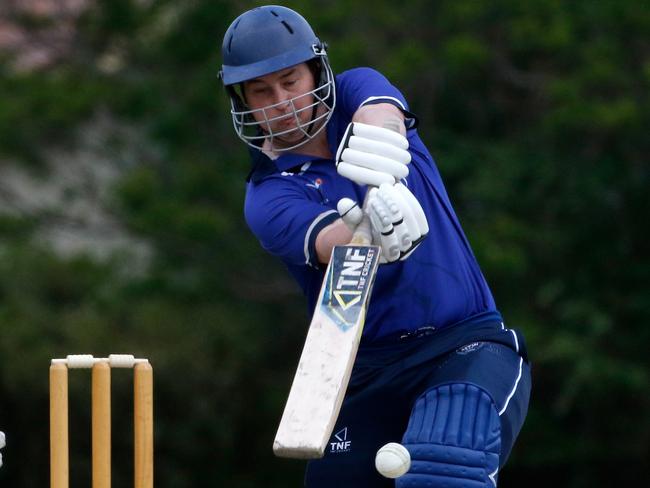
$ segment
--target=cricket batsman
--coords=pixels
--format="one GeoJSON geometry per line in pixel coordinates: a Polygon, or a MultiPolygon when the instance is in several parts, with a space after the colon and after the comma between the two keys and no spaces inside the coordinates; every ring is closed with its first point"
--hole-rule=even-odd
{"type": "Polygon", "coordinates": [[[248,176],[244,210],[247,224],[264,249],[281,259],[301,287],[312,313],[333,246],[347,244],[364,214],[370,218],[374,244],[381,248],[381,260],[354,369],[333,435],[323,458],[308,462],[304,485],[309,488],[354,488],[405,487],[491,488],[497,486],[499,473],[506,462],[526,417],[531,386],[530,366],[522,333],[506,326],[455,213],[436,164],[418,134],[418,120],[403,95],[382,73],[367,67],[354,68],[335,75],[328,60],[327,48],[300,14],[286,7],[271,5],[248,10],[233,21],[223,37],[221,79],[231,102],[231,115],[236,135],[250,148],[251,168],[248,176]],[[412,458],[409,471],[395,480],[382,477],[374,467],[375,452],[387,442],[400,442],[412,458]]]}

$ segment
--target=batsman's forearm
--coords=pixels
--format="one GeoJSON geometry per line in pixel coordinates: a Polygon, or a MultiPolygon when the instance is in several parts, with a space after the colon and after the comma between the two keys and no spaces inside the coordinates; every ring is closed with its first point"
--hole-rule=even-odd
{"type": "Polygon", "coordinates": [[[401,110],[392,104],[386,103],[378,103],[380,104],[365,105],[359,108],[352,117],[352,122],[358,122],[390,129],[400,133],[401,135],[406,136],[406,128],[404,123],[405,117],[401,110]]]}
{"type": "Polygon", "coordinates": [[[329,262],[333,248],[338,245],[344,245],[350,242],[352,236],[352,232],[343,221],[342,219],[338,219],[331,224],[323,228],[319,233],[316,239],[315,244],[316,251],[319,262],[326,265],[329,262]]]}

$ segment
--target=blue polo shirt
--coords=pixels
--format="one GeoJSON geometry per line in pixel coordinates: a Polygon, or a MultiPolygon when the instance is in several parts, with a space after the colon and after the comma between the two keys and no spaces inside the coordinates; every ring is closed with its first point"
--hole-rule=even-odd
{"type": "MultiPolygon", "coordinates": [[[[335,155],[344,132],[357,108],[369,103],[390,102],[402,109],[407,117],[407,132],[412,160],[405,183],[421,204],[426,214],[430,230],[429,235],[407,260],[393,264],[381,265],[376,279],[361,343],[370,343],[390,337],[397,337],[425,327],[444,328],[470,321],[501,321],[494,300],[451,205],[436,165],[417,133],[415,116],[408,111],[408,105],[402,94],[380,73],[369,68],[356,68],[336,76],[337,104],[326,129],[330,152],[335,155]]],[[[311,314],[320,290],[325,268],[318,263],[315,248],[316,237],[323,228],[339,218],[335,205],[341,198],[348,197],[362,203],[367,188],[338,175],[333,159],[322,159],[290,152],[272,160],[259,151],[252,150],[253,167],[247,187],[245,206],[246,221],[264,249],[283,261],[306,295],[311,314]]]]}

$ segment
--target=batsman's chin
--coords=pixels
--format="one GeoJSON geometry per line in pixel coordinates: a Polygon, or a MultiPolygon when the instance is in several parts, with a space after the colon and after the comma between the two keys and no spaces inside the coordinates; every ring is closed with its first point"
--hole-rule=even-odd
{"type": "Polygon", "coordinates": [[[265,143],[265,147],[270,148],[272,151],[279,152],[294,150],[299,148],[303,148],[306,144],[310,142],[310,139],[301,132],[297,131],[292,137],[281,136],[277,136],[267,139],[267,143],[265,143]]]}

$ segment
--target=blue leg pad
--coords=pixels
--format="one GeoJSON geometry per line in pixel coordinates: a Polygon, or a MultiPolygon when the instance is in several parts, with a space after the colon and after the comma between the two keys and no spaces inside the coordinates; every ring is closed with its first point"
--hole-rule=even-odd
{"type": "Polygon", "coordinates": [[[498,412],[491,397],[484,389],[471,384],[457,383],[439,386],[424,393],[415,403],[402,443],[409,450],[412,461],[410,471],[396,480],[396,488],[494,488],[496,485],[501,445],[501,432],[498,412]]]}

